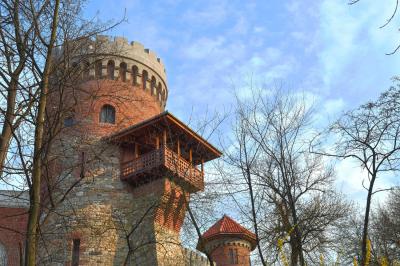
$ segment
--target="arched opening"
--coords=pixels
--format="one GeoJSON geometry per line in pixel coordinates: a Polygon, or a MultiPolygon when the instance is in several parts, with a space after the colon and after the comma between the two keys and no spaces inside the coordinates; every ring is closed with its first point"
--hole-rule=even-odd
{"type": "Polygon", "coordinates": [[[99,59],[99,61],[96,61],[95,66],[95,76],[97,79],[101,79],[102,77],[102,63],[99,59]]]}
{"type": "Polygon", "coordinates": [[[143,90],[146,90],[147,86],[148,76],[148,72],[145,70],[143,70],[142,75],[142,86],[143,90]]]}
{"type": "Polygon", "coordinates": [[[106,123],[115,124],[115,108],[112,106],[108,104],[106,104],[101,108],[100,115],[99,119],[100,123],[106,123]]]}
{"type": "Polygon", "coordinates": [[[121,81],[125,82],[126,80],[127,64],[125,62],[121,62],[120,65],[119,74],[121,81]]]}
{"type": "Polygon", "coordinates": [[[138,68],[135,64],[133,67],[132,65],[132,70],[131,74],[132,78],[132,85],[136,85],[138,84],[138,80],[137,79],[139,71],[138,72],[138,68]]]}
{"type": "Polygon", "coordinates": [[[72,65],[72,69],[70,73],[71,75],[74,79],[79,78],[80,78],[81,73],[81,69],[79,64],[77,63],[79,62],[73,62],[72,65]]]}
{"type": "Polygon", "coordinates": [[[166,100],[166,90],[164,89],[162,93],[162,101],[165,102],[166,100]]]}
{"type": "Polygon", "coordinates": [[[156,80],[154,76],[152,76],[151,81],[151,95],[155,95],[156,93],[156,80]]]}
{"type": "Polygon", "coordinates": [[[83,76],[82,75],[83,79],[87,79],[89,78],[90,70],[90,66],[89,62],[83,62],[83,74],[82,72],[83,76]]]}
{"type": "Polygon", "coordinates": [[[161,100],[162,86],[160,82],[159,81],[157,88],[157,98],[160,102],[161,100]]]}
{"type": "Polygon", "coordinates": [[[109,60],[107,64],[107,78],[113,80],[114,78],[115,62],[113,60],[109,60]]]}
{"type": "Polygon", "coordinates": [[[7,265],[7,255],[6,250],[4,245],[0,242],[0,265],[7,265]]]}

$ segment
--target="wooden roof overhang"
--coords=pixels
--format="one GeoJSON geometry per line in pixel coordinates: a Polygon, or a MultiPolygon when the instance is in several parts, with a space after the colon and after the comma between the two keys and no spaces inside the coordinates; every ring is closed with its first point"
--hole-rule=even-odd
{"type": "Polygon", "coordinates": [[[185,124],[166,110],[165,112],[148,119],[105,137],[106,141],[117,144],[131,143],[135,142],[142,143],[150,137],[156,136],[161,137],[164,131],[167,135],[167,142],[176,142],[179,138],[180,144],[183,148],[191,148],[193,153],[193,162],[196,164],[200,164],[202,160],[205,162],[221,157],[222,153],[216,148],[191,129],[185,124]]]}

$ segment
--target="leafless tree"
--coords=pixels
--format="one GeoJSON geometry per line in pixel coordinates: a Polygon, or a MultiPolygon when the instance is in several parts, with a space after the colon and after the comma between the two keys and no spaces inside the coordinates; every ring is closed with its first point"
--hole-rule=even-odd
{"type": "MultiPolygon", "coordinates": [[[[393,11],[386,21],[379,27],[380,29],[384,28],[390,24],[395,18],[398,12],[399,4],[399,0],[394,0],[392,1],[393,7],[393,11]]],[[[354,5],[360,2],[363,2],[360,0],[349,0],[348,4],[350,5],[354,5]]],[[[400,45],[399,45],[391,52],[387,53],[387,55],[392,55],[396,53],[400,48],[400,45]]],[[[387,4],[386,2],[385,5],[387,4]]]]}
{"type": "Polygon", "coordinates": [[[372,244],[372,253],[376,262],[378,263],[385,259],[386,259],[390,266],[396,262],[400,262],[400,241],[399,243],[400,235],[400,189],[398,188],[390,192],[388,199],[380,206],[377,209],[372,216],[370,237],[372,244]]]}
{"type": "MultiPolygon", "coordinates": [[[[342,159],[352,158],[356,160],[365,172],[363,182],[363,186],[367,191],[367,195],[363,225],[362,244],[361,248],[362,252],[361,257],[362,264],[364,265],[366,257],[367,241],[372,199],[373,195],[389,188],[375,188],[376,179],[385,174],[393,173],[399,170],[400,132],[400,92],[399,85],[397,84],[379,96],[376,101],[372,101],[363,105],[356,109],[346,113],[330,127],[327,136],[335,140],[330,149],[320,153],[342,159]]],[[[314,144],[319,145],[316,141],[314,144]]]]}
{"type": "MultiPolygon", "coordinates": [[[[29,219],[26,248],[26,265],[35,265],[36,250],[38,234],[38,219],[41,208],[40,192],[46,159],[46,148],[49,144],[44,133],[45,124],[49,125],[46,115],[46,107],[52,81],[61,64],[65,66],[69,59],[65,54],[68,50],[66,45],[72,40],[89,38],[111,27],[102,27],[98,24],[83,20],[79,17],[82,1],[17,1],[5,0],[0,3],[1,20],[0,41],[1,63],[0,71],[2,104],[1,108],[2,136],[0,140],[0,168],[2,175],[2,180],[13,185],[20,181],[19,188],[27,186],[29,190],[30,200],[29,219]],[[55,61],[59,45],[63,45],[64,62],[55,61]]],[[[56,80],[65,85],[64,79],[56,80]]]]}
{"type": "Polygon", "coordinates": [[[311,124],[312,108],[306,102],[302,95],[291,92],[277,91],[257,91],[253,90],[248,100],[237,99],[236,119],[231,142],[225,144],[225,164],[221,171],[236,202],[241,206],[241,210],[252,223],[257,237],[259,258],[263,265],[267,265],[267,256],[272,261],[278,260],[280,251],[290,250],[290,265],[305,265],[307,261],[315,263],[319,257],[320,252],[324,252],[332,242],[329,233],[330,229],[346,214],[347,205],[333,187],[334,170],[325,163],[322,156],[309,153],[307,143],[312,129],[311,124]],[[248,205],[242,203],[247,197],[248,205]],[[279,241],[283,243],[281,247],[277,246],[279,241]]]}

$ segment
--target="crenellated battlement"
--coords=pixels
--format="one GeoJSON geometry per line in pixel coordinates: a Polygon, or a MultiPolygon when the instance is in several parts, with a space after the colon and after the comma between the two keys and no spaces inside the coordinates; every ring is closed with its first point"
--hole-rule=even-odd
{"type": "Polygon", "coordinates": [[[156,53],[144,47],[141,43],[133,41],[129,43],[127,39],[122,37],[117,37],[111,38],[108,36],[98,35],[95,40],[80,40],[78,47],[75,51],[71,61],[72,65],[79,65],[83,71],[84,78],[89,79],[108,79],[121,81],[139,87],[148,92],[158,100],[163,108],[165,107],[168,95],[167,80],[165,68],[163,63],[156,53]]]}

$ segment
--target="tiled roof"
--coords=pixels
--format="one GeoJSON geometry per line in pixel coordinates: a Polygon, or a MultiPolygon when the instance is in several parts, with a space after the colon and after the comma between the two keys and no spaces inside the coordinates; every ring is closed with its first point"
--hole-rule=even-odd
{"type": "Polygon", "coordinates": [[[206,231],[202,236],[204,240],[209,240],[207,239],[213,238],[219,235],[235,235],[242,236],[248,238],[251,240],[255,241],[256,237],[254,233],[253,233],[236,222],[231,218],[226,215],[225,215],[206,231]]]}

